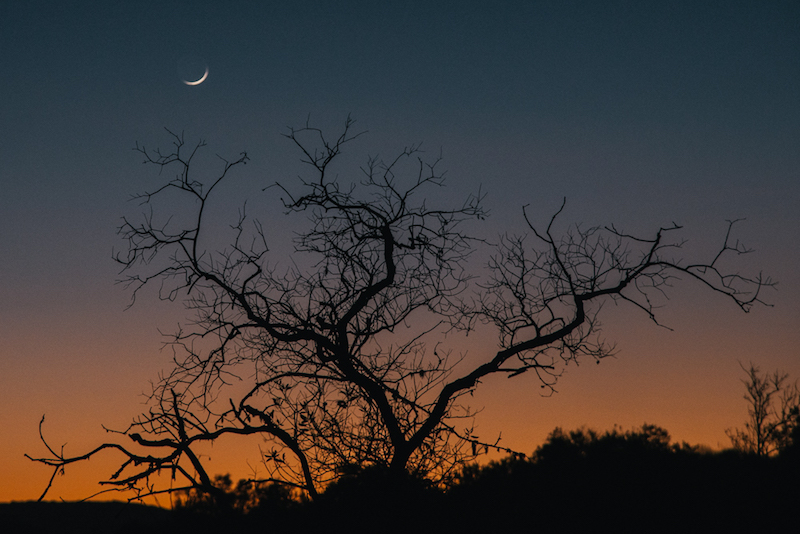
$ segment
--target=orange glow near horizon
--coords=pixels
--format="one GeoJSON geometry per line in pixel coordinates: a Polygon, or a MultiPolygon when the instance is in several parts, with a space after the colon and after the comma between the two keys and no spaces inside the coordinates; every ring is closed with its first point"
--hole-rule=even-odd
{"type": "MultiPolygon", "coordinates": [[[[659,328],[621,310],[607,314],[605,331],[609,339],[618,339],[620,354],[597,365],[590,360],[579,366],[569,365],[558,384],[556,394],[543,398],[536,377],[524,375],[511,380],[497,376],[486,379],[469,400],[472,408],[482,409],[476,419],[476,432],[481,439],[491,442],[501,436],[501,445],[530,455],[556,426],[569,430],[584,426],[603,431],[616,425],[628,429],[649,423],[667,428],[676,443],[683,441],[719,449],[728,446],[725,429],[743,424],[746,414],[739,361],[759,361],[759,352],[783,350],[778,343],[767,346],[756,337],[770,320],[769,311],[726,315],[725,325],[705,318],[721,308],[719,302],[695,305],[693,313],[682,316],[677,308],[671,314],[678,323],[674,332],[659,328]],[[639,330],[624,332],[630,321],[637,321],[639,330]],[[708,332],[718,329],[721,337],[715,342],[708,332]]],[[[50,390],[33,404],[47,414],[43,429],[51,446],[58,447],[65,443],[68,455],[86,452],[110,437],[99,425],[121,430],[144,406],[140,393],[153,373],[144,368],[167,364],[166,355],[141,359],[142,366],[135,365],[135,354],[120,354],[121,360],[100,366],[101,359],[82,357],[92,363],[72,368],[70,376],[42,374],[43,391],[50,390]]],[[[39,416],[30,407],[5,416],[7,426],[26,430],[16,443],[4,442],[0,502],[34,500],[41,494],[51,473],[50,469],[31,462],[22,455],[45,456],[46,450],[38,440],[37,427],[39,416]]],[[[108,450],[94,459],[68,466],[65,476],[57,476],[47,500],[80,500],[105,489],[96,482],[105,479],[118,468],[120,455],[108,450]]],[[[252,466],[258,466],[257,440],[228,438],[207,449],[211,474],[230,473],[235,480],[252,476],[252,466]]],[[[492,344],[471,340],[470,351],[491,350],[492,344]]],[[[101,500],[119,500],[127,495],[110,491],[95,497],[101,500]]],[[[167,507],[170,498],[161,496],[157,503],[167,507]]],[[[493,452],[481,460],[486,461],[503,456],[493,452]]],[[[147,335],[137,343],[153,346],[147,335]]]]}

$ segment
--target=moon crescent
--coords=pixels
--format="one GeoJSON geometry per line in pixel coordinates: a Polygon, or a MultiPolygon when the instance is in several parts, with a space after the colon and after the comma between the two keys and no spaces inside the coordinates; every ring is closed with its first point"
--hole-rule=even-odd
{"type": "Polygon", "coordinates": [[[209,71],[208,67],[206,67],[203,76],[199,79],[195,81],[189,81],[183,80],[183,83],[190,86],[196,86],[204,82],[207,78],[208,77],[209,71]]]}

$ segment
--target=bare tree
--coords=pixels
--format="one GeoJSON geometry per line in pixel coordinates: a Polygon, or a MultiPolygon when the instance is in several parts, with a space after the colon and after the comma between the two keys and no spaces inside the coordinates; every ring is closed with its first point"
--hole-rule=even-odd
{"type": "Polygon", "coordinates": [[[768,374],[762,375],[758,367],[751,363],[748,368],[742,367],[748,378],[741,380],[747,389],[744,398],[748,404],[748,419],[743,429],[736,428],[725,430],[733,447],[738,450],[763,456],[774,455],[791,445],[793,432],[800,422],[800,391],[797,382],[789,382],[789,374],[778,371],[768,374]]]}
{"type": "Polygon", "coordinates": [[[527,235],[504,235],[494,244],[476,237],[467,224],[486,217],[480,191],[452,207],[429,206],[426,197],[445,182],[437,160],[426,163],[418,146],[407,147],[392,160],[368,159],[357,180],[341,178],[332,170],[343,148],[359,136],[349,117],[340,136],[330,139],[309,124],[285,135],[299,150],[310,175],[292,186],[277,184],[266,189],[280,193],[287,216],[305,214],[308,226],[294,237],[294,255],[289,262],[272,261],[261,221],[250,221],[242,210],[228,247],[213,250],[206,212],[220,183],[248,157],[224,162],[220,175],[206,185],[193,178],[194,158],[203,143],[188,148],[182,136],[172,134],[173,148],[167,153],[136,147],[148,163],[179,171],[165,186],[137,197],[146,205],[170,191],[187,200],[191,215],[177,220],[155,216],[152,208],[139,223],[125,219],[120,231],[128,250],[117,256],[135,297],[144,286],[158,285],[162,299],[182,300],[195,315],[192,325],[179,329],[170,340],[175,352],[173,371],[155,385],[150,409],[122,432],[129,444],[109,443],[76,458],[48,447],[51,456],[37,460],[58,470],[110,448],[124,455],[120,469],[104,482],[112,487],[138,489],[141,495],[184,489],[218,492],[195,451],[196,446],[228,434],[262,436],[266,480],[294,486],[313,496],[351,466],[381,465],[394,474],[411,473],[446,483],[461,464],[500,444],[479,439],[472,431],[472,411],[461,401],[487,376],[535,373],[544,388],[552,388],[564,363],[584,358],[601,359],[613,350],[600,340],[597,314],[609,298],[635,307],[657,323],[653,297],[668,291],[679,277],[691,280],[746,311],[761,301],[760,292],[771,280],[723,270],[726,259],[749,251],[731,238],[732,221],[720,247],[701,262],[688,262],[681,258],[680,227],[674,224],[641,238],[610,227],[572,227],[558,236],[555,229],[564,205],[541,230],[523,213],[527,235]],[[495,330],[499,349],[465,359],[447,347],[454,337],[478,328],[495,330]],[[469,258],[474,250],[494,250],[483,269],[469,258]],[[177,481],[162,489],[152,483],[163,472],[177,481]]]}

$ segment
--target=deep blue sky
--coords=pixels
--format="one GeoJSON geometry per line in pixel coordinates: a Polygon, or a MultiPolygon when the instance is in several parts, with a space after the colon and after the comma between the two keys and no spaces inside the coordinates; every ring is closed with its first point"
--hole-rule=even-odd
{"type": "MultiPolygon", "coordinates": [[[[686,225],[698,248],[721,235],[727,219],[747,217],[740,234],[758,253],[742,261],[743,268],[762,268],[781,282],[772,307],[742,318],[717,299],[677,298],[665,312],[676,332],[651,331],[642,316],[635,323],[609,321],[608,334],[620,340],[621,357],[604,369],[576,370],[566,376],[557,399],[542,400],[522,382],[512,389],[501,385],[479,400],[487,404],[486,433],[497,432],[491,418],[515,408],[507,445],[529,450],[555,425],[663,424],[679,438],[725,446],[724,429],[744,418],[737,361],[754,360],[766,369],[781,367],[800,377],[800,287],[796,278],[800,243],[800,4],[795,1],[725,2],[413,2],[27,2],[7,0],[0,4],[0,331],[0,400],[5,408],[0,423],[21,441],[0,453],[0,468],[13,480],[22,453],[36,447],[36,423],[43,412],[63,437],[77,427],[83,436],[111,418],[120,427],[140,408],[133,397],[164,364],[156,327],[169,330],[183,313],[150,301],[123,313],[128,295],[114,283],[118,272],[110,257],[120,216],[137,212],[126,197],[160,182],[131,149],[137,141],[151,147],[168,142],[163,127],[186,132],[187,140],[207,139],[210,155],[248,151],[252,160],[229,193],[229,209],[275,180],[289,181],[301,169],[282,132],[307,120],[324,127],[338,127],[350,113],[369,134],[349,149],[347,162],[361,164],[368,153],[386,154],[421,140],[431,156],[441,151],[455,197],[482,184],[491,211],[490,230],[519,227],[520,206],[527,203],[542,221],[567,197],[565,219],[645,231],[673,221],[686,225]],[[180,83],[177,64],[183,56],[202,56],[211,70],[208,80],[195,88],[180,83]],[[685,424],[697,410],[706,416],[685,424]],[[525,423],[535,430],[514,432],[525,423]]],[[[283,219],[268,211],[260,214],[279,229],[283,219]]],[[[86,436],[86,444],[104,439],[101,433],[86,436]]]]}

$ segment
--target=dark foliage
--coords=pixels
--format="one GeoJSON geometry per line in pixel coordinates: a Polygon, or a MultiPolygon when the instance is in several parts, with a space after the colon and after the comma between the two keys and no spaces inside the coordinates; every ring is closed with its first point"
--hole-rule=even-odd
{"type": "MultiPolygon", "coordinates": [[[[528,532],[554,530],[565,532],[593,531],[638,532],[703,532],[777,529],[792,525],[800,493],[796,482],[800,473],[800,461],[789,450],[774,458],[732,450],[715,453],[693,445],[671,443],[669,432],[657,426],[645,425],[632,431],[614,430],[602,433],[584,429],[566,432],[557,427],[529,459],[516,454],[485,466],[473,465],[464,468],[456,484],[444,489],[432,487],[426,480],[408,475],[399,479],[386,469],[354,467],[333,484],[314,502],[307,501],[286,507],[282,496],[277,501],[284,515],[269,515],[280,526],[290,525],[300,531],[417,533],[466,532],[528,532]],[[768,520],[756,510],[770,510],[768,520]]],[[[273,510],[277,503],[263,500],[248,512],[252,518],[266,516],[261,508],[273,510]]]]}
{"type": "Polygon", "coordinates": [[[658,427],[647,425],[628,433],[617,430],[601,434],[588,430],[568,432],[556,429],[530,459],[508,458],[485,467],[466,470],[459,483],[449,493],[451,510],[461,529],[469,527],[499,531],[532,528],[559,528],[569,532],[602,527],[617,531],[678,532],[720,531],[727,529],[735,532],[749,526],[758,530],[764,527],[764,516],[752,511],[770,509],[770,525],[785,525],[792,522],[800,494],[797,484],[798,464],[786,458],[766,458],[734,451],[714,453],[684,444],[670,444],[669,433],[658,427]]]}
{"type": "Polygon", "coordinates": [[[424,478],[406,473],[397,474],[386,468],[374,466],[366,468],[355,467],[329,486],[314,505],[315,516],[319,527],[335,532],[377,532],[398,533],[419,531],[448,532],[446,525],[441,520],[443,508],[442,491],[424,478]],[[327,518],[342,518],[330,523],[327,518]]]}
{"type": "Polygon", "coordinates": [[[50,532],[64,524],[83,527],[80,531],[202,533],[227,531],[252,532],[400,533],[493,532],[723,532],[757,532],[794,531],[799,493],[800,458],[791,447],[777,456],[768,457],[734,450],[712,452],[693,446],[672,443],[666,430],[649,424],[631,431],[614,430],[602,433],[584,429],[566,432],[557,427],[529,459],[515,454],[484,466],[466,466],[455,484],[442,490],[419,476],[397,474],[386,468],[351,466],[315,500],[302,499],[276,484],[256,485],[244,480],[234,485],[229,476],[217,476],[213,482],[228,498],[222,502],[194,489],[177,496],[180,505],[173,512],[119,503],[23,503],[0,507],[0,520],[8,532],[50,532]]]}

